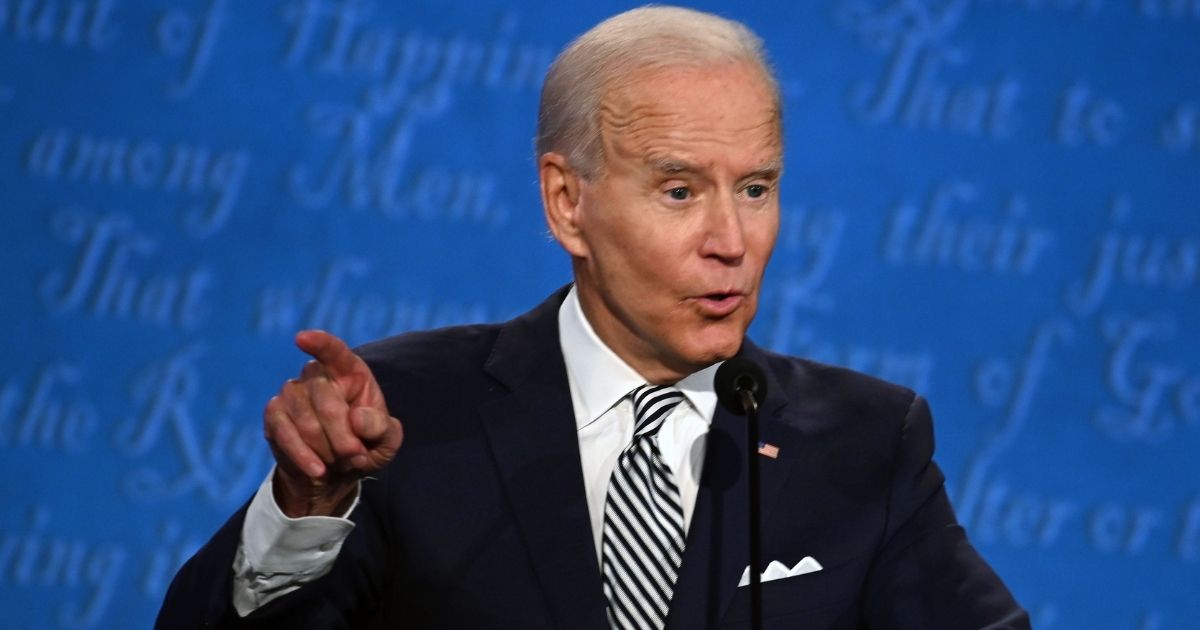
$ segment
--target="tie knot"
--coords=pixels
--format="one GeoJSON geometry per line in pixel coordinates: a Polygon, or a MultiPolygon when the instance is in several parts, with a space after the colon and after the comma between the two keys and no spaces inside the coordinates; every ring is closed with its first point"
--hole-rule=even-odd
{"type": "Polygon", "coordinates": [[[630,395],[634,406],[635,426],[634,433],[635,437],[644,436],[648,437],[656,434],[669,412],[684,399],[684,395],[674,387],[654,385],[643,385],[633,390],[630,395]]]}

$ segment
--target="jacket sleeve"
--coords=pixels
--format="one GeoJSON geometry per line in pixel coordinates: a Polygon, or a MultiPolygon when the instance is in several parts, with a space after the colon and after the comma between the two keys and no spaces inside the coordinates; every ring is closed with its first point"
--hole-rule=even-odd
{"type": "Polygon", "coordinates": [[[895,458],[884,538],[869,570],[864,590],[864,614],[871,629],[981,629],[1029,629],[1029,618],[997,575],[972,546],[957,521],[945,491],[943,474],[932,460],[934,441],[930,412],[923,398],[915,396],[903,421],[895,458]]]}
{"type": "Polygon", "coordinates": [[[350,516],[356,527],[345,540],[342,549],[328,574],[266,604],[244,617],[239,616],[232,603],[233,566],[248,505],[239,510],[179,571],[169,587],[156,622],[156,628],[254,628],[309,627],[336,628],[360,627],[373,617],[392,561],[389,538],[381,522],[378,506],[384,489],[382,480],[364,481],[362,500],[350,516]]]}
{"type": "Polygon", "coordinates": [[[228,626],[238,618],[232,607],[232,565],[239,541],[248,503],[232,516],[204,546],[199,549],[181,568],[169,586],[155,624],[155,628],[212,628],[228,626]]]}

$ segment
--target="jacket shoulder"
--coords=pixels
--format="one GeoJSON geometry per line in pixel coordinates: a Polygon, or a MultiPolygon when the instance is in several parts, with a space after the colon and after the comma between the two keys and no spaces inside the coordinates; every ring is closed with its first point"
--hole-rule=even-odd
{"type": "Polygon", "coordinates": [[[452,378],[463,375],[466,371],[477,371],[492,350],[502,325],[494,323],[457,326],[404,333],[364,344],[354,350],[368,365],[380,381],[390,380],[399,375],[409,378],[452,378]]]}
{"type": "Polygon", "coordinates": [[[790,400],[801,404],[816,403],[830,411],[849,414],[857,418],[885,418],[902,420],[918,398],[917,393],[907,387],[847,368],[764,350],[765,360],[768,368],[790,400]]]}

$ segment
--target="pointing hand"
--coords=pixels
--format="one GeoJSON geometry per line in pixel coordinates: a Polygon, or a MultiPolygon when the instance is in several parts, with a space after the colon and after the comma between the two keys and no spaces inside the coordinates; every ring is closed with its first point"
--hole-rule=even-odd
{"type": "Polygon", "coordinates": [[[404,435],[399,420],[389,415],[381,390],[368,366],[340,339],[324,331],[306,330],[296,334],[297,347],[313,357],[303,368],[298,378],[288,380],[264,409],[264,432],[277,464],[274,486],[276,502],[287,516],[330,515],[344,512],[353,499],[358,479],[382,468],[395,456],[404,435]]]}

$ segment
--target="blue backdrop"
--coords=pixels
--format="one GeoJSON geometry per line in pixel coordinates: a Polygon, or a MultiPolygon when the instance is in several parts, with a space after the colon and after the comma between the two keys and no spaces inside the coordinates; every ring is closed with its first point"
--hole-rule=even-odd
{"type": "MultiPolygon", "coordinates": [[[[259,426],[262,405],[305,358],[290,343],[295,329],[320,326],[358,343],[404,330],[509,317],[539,300],[570,277],[566,258],[544,234],[531,152],[537,95],[544,69],[563,43],[629,3],[606,2],[568,8],[557,2],[300,0],[262,1],[0,0],[0,289],[4,350],[0,376],[0,605],[8,627],[145,627],[176,567],[254,490],[270,464],[259,426]]],[[[745,21],[765,38],[784,86],[787,147],[783,227],[753,337],[771,348],[871,372],[927,393],[936,414],[940,461],[962,522],[1042,628],[1200,628],[1200,340],[1194,323],[1200,313],[1200,0],[824,0],[700,6],[745,21]]]]}

